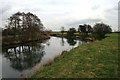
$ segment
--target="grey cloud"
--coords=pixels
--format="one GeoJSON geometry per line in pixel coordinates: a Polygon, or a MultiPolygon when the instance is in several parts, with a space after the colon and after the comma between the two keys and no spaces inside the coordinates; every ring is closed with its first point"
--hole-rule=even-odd
{"type": "Polygon", "coordinates": [[[8,4],[1,4],[0,7],[1,8],[0,11],[0,15],[1,15],[7,12],[8,10],[9,12],[12,8],[12,6],[8,4]]]}
{"type": "Polygon", "coordinates": [[[11,4],[7,2],[2,2],[4,3],[0,4],[0,9],[1,7],[0,12],[0,16],[1,16],[0,20],[5,21],[7,20],[8,16],[10,16],[10,13],[12,9],[12,5],[11,4]]]}
{"type": "Polygon", "coordinates": [[[93,10],[95,10],[99,9],[100,5],[95,5],[90,8],[93,10]]]}
{"type": "MultiPolygon", "coordinates": [[[[118,6],[116,6],[112,9],[114,10],[118,10],[118,6]]],[[[119,7],[120,9],[120,4],[119,7]]]]}
{"type": "Polygon", "coordinates": [[[37,11],[44,12],[47,11],[41,8],[35,8],[31,7],[33,8],[27,7],[29,8],[25,7],[23,10],[24,11],[31,12],[35,11],[36,12],[37,11]]]}
{"type": "Polygon", "coordinates": [[[8,2],[4,2],[0,4],[0,9],[1,7],[0,12],[0,17],[1,15],[0,22],[1,23],[0,26],[3,27],[4,27],[8,18],[11,14],[12,12],[12,5],[8,2]]]}
{"type": "Polygon", "coordinates": [[[114,7],[107,9],[104,10],[104,14],[105,12],[104,17],[106,18],[106,22],[112,25],[115,25],[113,26],[112,27],[113,32],[115,30],[117,30],[118,19],[118,15],[116,14],[120,14],[118,12],[118,6],[114,6],[114,7]],[[114,28],[114,26],[115,26],[115,27],[114,28]]]}
{"type": "MultiPolygon", "coordinates": [[[[113,6],[115,7],[109,8],[104,10],[105,13],[113,13],[118,11],[118,6],[113,6]]],[[[120,10],[120,7],[119,8],[120,10]]]]}
{"type": "Polygon", "coordinates": [[[58,6],[67,6],[72,5],[74,4],[70,2],[65,0],[44,0],[44,2],[40,3],[39,1],[36,3],[35,4],[47,5],[58,6]]]}
{"type": "Polygon", "coordinates": [[[118,10],[118,6],[114,6],[114,7],[104,10],[105,14],[104,17],[108,20],[117,20],[118,15],[117,17],[118,10]]]}
{"type": "Polygon", "coordinates": [[[82,20],[69,23],[66,25],[72,26],[77,24],[81,24],[90,23],[97,22],[101,22],[102,20],[98,18],[94,19],[84,19],[82,20]]]}

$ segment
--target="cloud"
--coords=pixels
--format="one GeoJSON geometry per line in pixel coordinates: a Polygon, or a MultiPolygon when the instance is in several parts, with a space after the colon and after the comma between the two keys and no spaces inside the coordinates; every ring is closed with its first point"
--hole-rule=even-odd
{"type": "Polygon", "coordinates": [[[0,5],[0,9],[1,7],[0,11],[0,15],[4,14],[5,13],[11,9],[11,6],[10,5],[2,4],[4,5],[0,5]]]}
{"type": "Polygon", "coordinates": [[[72,26],[78,24],[83,24],[90,23],[101,22],[102,20],[98,18],[94,19],[89,18],[87,19],[82,19],[82,20],[69,23],[67,24],[70,26],[72,26]]]}
{"type": "Polygon", "coordinates": [[[112,30],[114,31],[118,30],[118,6],[115,6],[104,10],[104,17],[106,18],[106,22],[105,20],[104,22],[112,26],[112,30]]]}
{"type": "Polygon", "coordinates": [[[0,15],[2,16],[3,20],[6,15],[6,14],[10,14],[8,12],[12,9],[11,5],[4,3],[0,5],[0,15]],[[4,17],[4,15],[5,15],[5,16],[4,17]]]}
{"type": "Polygon", "coordinates": [[[118,6],[113,6],[115,7],[108,8],[103,11],[106,13],[112,14],[117,12],[118,10],[118,6]]]}
{"type": "Polygon", "coordinates": [[[91,7],[92,10],[96,10],[100,8],[100,5],[95,5],[91,7]]]}
{"type": "Polygon", "coordinates": [[[46,27],[51,29],[54,30],[60,29],[61,26],[74,26],[75,24],[79,24],[99,22],[103,20],[104,23],[105,19],[108,24],[112,24],[112,26],[116,26],[117,22],[117,6],[114,6],[118,4],[118,0],[84,0],[33,0],[2,0],[0,4],[0,8],[3,9],[0,11],[0,15],[2,15],[2,21],[0,21],[1,22],[3,23],[3,27],[4,25],[6,20],[13,14],[19,11],[22,12],[33,12],[31,13],[35,14],[41,19],[45,26],[46,27]],[[50,27],[53,26],[55,27],[50,27]]]}

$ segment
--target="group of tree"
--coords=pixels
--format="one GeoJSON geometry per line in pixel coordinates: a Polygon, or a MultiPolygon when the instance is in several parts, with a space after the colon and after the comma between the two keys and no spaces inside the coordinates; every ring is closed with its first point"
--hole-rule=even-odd
{"type": "MultiPolygon", "coordinates": [[[[50,31],[45,32],[47,33],[43,33],[44,29],[43,24],[42,25],[41,21],[36,15],[29,12],[27,13],[22,12],[22,13],[20,12],[18,12],[14,14],[8,19],[8,24],[6,25],[6,29],[4,29],[2,33],[3,33],[4,36],[9,37],[11,35],[15,37],[12,39],[21,41],[32,40],[36,40],[41,38],[46,34],[50,32],[50,31]]],[[[79,25],[78,30],[78,31],[74,28],[70,28],[67,32],[67,37],[70,38],[74,38],[75,36],[74,32],[75,33],[77,32],[82,35],[79,36],[86,36],[84,37],[88,36],[88,33],[91,33],[95,39],[101,39],[105,37],[105,34],[112,32],[112,30],[109,25],[102,23],[96,23],[93,27],[92,29],[91,25],[83,24],[85,25],[79,25]]],[[[62,35],[65,31],[66,32],[63,26],[61,29],[61,30],[62,35]]]]}
{"type": "Polygon", "coordinates": [[[71,38],[71,39],[75,38],[75,34],[73,33],[76,33],[76,29],[74,28],[70,28],[67,32],[67,38],[71,38]]]}
{"type": "Polygon", "coordinates": [[[43,34],[42,33],[44,28],[42,23],[41,22],[41,21],[36,15],[29,12],[27,13],[22,12],[22,13],[20,12],[18,12],[14,14],[9,18],[8,19],[8,24],[6,25],[6,29],[3,30],[3,35],[7,37],[11,35],[14,36],[14,41],[15,39],[24,41],[27,40],[32,40],[40,38],[43,34]]]}
{"type": "Polygon", "coordinates": [[[96,23],[93,27],[92,29],[91,25],[83,24],[84,25],[79,25],[78,30],[77,32],[75,28],[69,28],[69,30],[67,32],[67,37],[70,38],[74,38],[75,37],[75,33],[78,32],[80,37],[86,38],[84,37],[89,37],[88,33],[92,33],[91,34],[94,39],[101,39],[105,37],[105,34],[113,32],[112,31],[112,30],[109,25],[102,23],[96,23]]]}
{"type": "Polygon", "coordinates": [[[88,33],[92,32],[92,28],[91,25],[83,24],[85,25],[79,25],[78,30],[79,34],[80,32],[83,33],[88,33]]]}

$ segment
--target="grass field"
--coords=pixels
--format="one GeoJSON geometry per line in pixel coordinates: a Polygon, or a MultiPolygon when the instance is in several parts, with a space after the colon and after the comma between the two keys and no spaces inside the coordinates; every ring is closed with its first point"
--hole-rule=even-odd
{"type": "Polygon", "coordinates": [[[55,59],[53,63],[49,65],[44,67],[43,69],[32,76],[32,78],[42,78],[40,77],[49,78],[118,78],[118,35],[117,33],[113,33],[111,34],[107,34],[107,36],[110,36],[100,41],[98,41],[83,45],[77,47],[68,52],[65,52],[64,56],[59,57],[55,59]]]}

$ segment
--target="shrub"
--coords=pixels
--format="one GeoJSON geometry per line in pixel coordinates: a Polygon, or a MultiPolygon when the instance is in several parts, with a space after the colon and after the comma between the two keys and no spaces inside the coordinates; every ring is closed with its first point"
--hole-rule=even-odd
{"type": "Polygon", "coordinates": [[[113,32],[112,31],[112,30],[109,25],[102,23],[96,23],[93,28],[93,30],[92,34],[95,39],[101,39],[105,37],[105,34],[113,32]]]}

